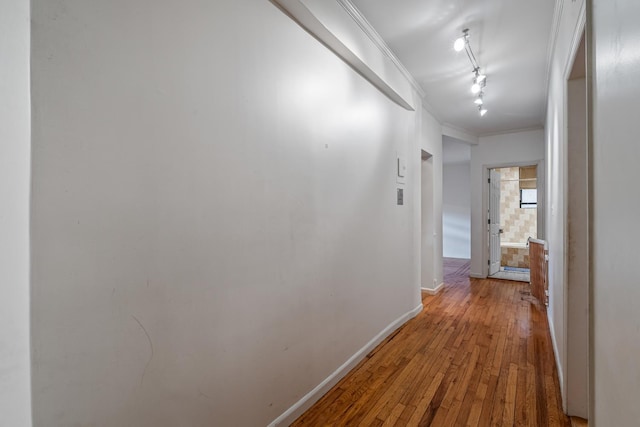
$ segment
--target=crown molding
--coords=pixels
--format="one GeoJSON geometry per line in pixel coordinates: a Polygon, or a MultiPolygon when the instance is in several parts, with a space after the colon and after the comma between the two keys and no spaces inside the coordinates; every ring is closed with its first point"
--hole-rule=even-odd
{"type": "Polygon", "coordinates": [[[422,108],[434,118],[438,123],[442,123],[442,118],[435,108],[433,108],[431,104],[427,101],[426,96],[422,96],[421,99],[422,108]]]}
{"type": "MultiPolygon", "coordinates": [[[[551,83],[551,75],[554,57],[557,49],[558,38],[560,30],[562,18],[564,10],[564,6],[567,0],[556,0],[551,31],[551,36],[547,51],[547,68],[545,78],[545,83],[546,93],[548,96],[551,83]]],[[[573,33],[572,38],[571,52],[574,52],[574,46],[576,42],[576,34],[579,30],[581,25],[583,28],[586,24],[586,4],[587,0],[583,0],[580,6],[579,15],[578,13],[579,18],[573,33]]],[[[546,102],[543,107],[543,117],[546,118],[548,111],[548,102],[546,102]]],[[[577,0],[570,0],[573,3],[577,0]]],[[[580,37],[578,37],[578,44],[580,40],[580,37]]]]}
{"type": "Polygon", "coordinates": [[[577,52],[584,32],[586,27],[586,13],[585,2],[583,2],[578,13],[578,18],[573,29],[569,50],[569,54],[566,60],[563,71],[563,78],[567,80],[570,78],[571,71],[573,67],[577,52]]]}
{"type": "MultiPolygon", "coordinates": [[[[546,93],[548,96],[551,80],[551,73],[553,61],[553,58],[555,54],[558,36],[560,29],[560,25],[564,4],[564,0],[556,0],[554,8],[553,21],[551,31],[551,35],[547,49],[546,68],[544,88],[546,88],[546,93]]],[[[543,106],[542,117],[547,117],[548,102],[545,102],[543,106]]]]}
{"type": "Polygon", "coordinates": [[[479,138],[482,138],[494,136],[504,135],[531,131],[544,130],[544,125],[538,125],[536,126],[521,128],[510,129],[502,131],[496,132],[484,133],[479,135],[479,138]]]}
{"type": "Polygon", "coordinates": [[[398,69],[401,73],[408,81],[420,96],[423,100],[427,94],[410,72],[406,68],[397,57],[384,40],[375,29],[350,0],[336,0],[345,10],[362,30],[363,32],[374,44],[398,69]]]}
{"type": "Polygon", "coordinates": [[[479,138],[475,133],[471,132],[466,129],[459,127],[449,123],[442,123],[442,135],[457,139],[464,142],[468,143],[472,145],[477,145],[479,142],[479,138]]]}
{"type": "Polygon", "coordinates": [[[410,111],[415,111],[420,97],[416,92],[412,83],[394,63],[371,38],[371,33],[365,32],[359,24],[338,0],[331,2],[324,0],[269,0],[299,25],[344,61],[390,99],[402,107],[410,111]],[[367,47],[376,57],[381,56],[383,61],[372,60],[367,53],[367,47]],[[345,39],[344,35],[345,30],[350,36],[345,39]],[[361,50],[361,44],[366,44],[365,49],[361,50]]]}

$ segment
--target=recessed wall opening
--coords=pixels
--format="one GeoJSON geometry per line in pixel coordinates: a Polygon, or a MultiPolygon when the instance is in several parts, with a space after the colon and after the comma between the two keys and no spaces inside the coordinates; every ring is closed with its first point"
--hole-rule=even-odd
{"type": "Polygon", "coordinates": [[[588,358],[589,340],[588,334],[589,314],[589,225],[588,202],[587,105],[586,61],[584,33],[575,55],[572,67],[566,82],[567,110],[567,143],[565,155],[566,184],[564,197],[567,220],[565,227],[565,242],[566,348],[565,404],[568,415],[588,418],[589,406],[589,362],[588,358]]]}
{"type": "Polygon", "coordinates": [[[429,294],[434,294],[438,292],[440,288],[436,278],[435,255],[435,239],[434,234],[435,230],[434,199],[434,162],[433,155],[421,149],[421,262],[421,290],[429,294]]]}

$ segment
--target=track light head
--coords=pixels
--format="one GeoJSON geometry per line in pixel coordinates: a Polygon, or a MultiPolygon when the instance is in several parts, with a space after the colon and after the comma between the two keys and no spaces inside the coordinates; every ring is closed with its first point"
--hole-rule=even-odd
{"type": "Polygon", "coordinates": [[[454,45],[454,49],[457,53],[458,52],[462,51],[465,47],[467,43],[468,35],[468,29],[464,29],[463,32],[463,36],[460,37],[455,40],[454,45]]]}
{"type": "Polygon", "coordinates": [[[479,112],[481,117],[485,115],[486,114],[488,110],[485,108],[481,106],[479,106],[479,112]]]}

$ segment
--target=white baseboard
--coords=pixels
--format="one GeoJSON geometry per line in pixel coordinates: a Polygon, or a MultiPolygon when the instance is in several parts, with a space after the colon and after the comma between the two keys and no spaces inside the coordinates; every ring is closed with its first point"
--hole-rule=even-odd
{"type": "Polygon", "coordinates": [[[549,314],[550,307],[547,307],[547,316],[554,355],[558,376],[561,392],[563,410],[566,414],[566,392],[564,380],[564,371],[563,373],[564,366],[560,363],[558,347],[555,333],[555,329],[551,318],[549,314]]]}
{"type": "Polygon", "coordinates": [[[487,277],[487,275],[480,274],[474,273],[470,273],[469,277],[473,278],[482,279],[486,279],[487,277]]]}
{"type": "Polygon", "coordinates": [[[422,287],[421,290],[426,293],[430,295],[435,295],[439,293],[444,287],[444,283],[440,283],[435,289],[426,288],[422,287]]]}
{"type": "Polygon", "coordinates": [[[392,333],[409,320],[418,315],[424,309],[421,303],[419,306],[401,316],[390,324],[373,338],[368,343],[352,356],[342,365],[317,386],[303,397],[286,411],[269,424],[268,427],[273,427],[290,424],[301,415],[316,402],[340,380],[354,368],[367,354],[392,333]]]}

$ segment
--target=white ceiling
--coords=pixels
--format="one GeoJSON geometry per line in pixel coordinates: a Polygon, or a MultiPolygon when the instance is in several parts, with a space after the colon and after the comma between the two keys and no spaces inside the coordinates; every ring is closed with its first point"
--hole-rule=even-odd
{"type": "Polygon", "coordinates": [[[476,135],[482,135],[543,126],[546,94],[547,53],[551,32],[555,0],[351,0],[383,38],[392,50],[426,92],[425,100],[432,111],[443,124],[462,129],[476,135]],[[469,28],[471,48],[488,79],[484,98],[488,113],[480,118],[471,93],[472,67],[464,52],[454,52],[453,43],[465,27],[469,28]]]}

